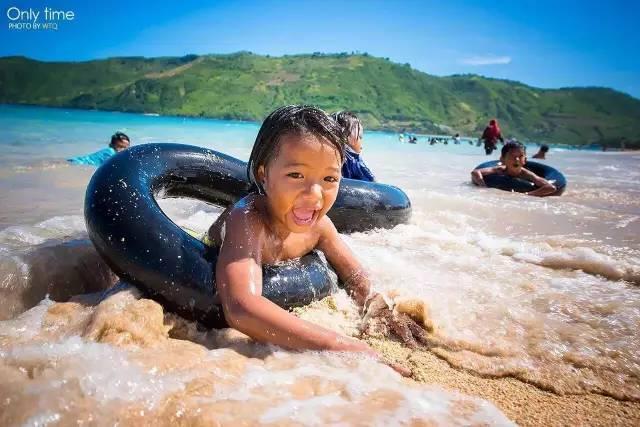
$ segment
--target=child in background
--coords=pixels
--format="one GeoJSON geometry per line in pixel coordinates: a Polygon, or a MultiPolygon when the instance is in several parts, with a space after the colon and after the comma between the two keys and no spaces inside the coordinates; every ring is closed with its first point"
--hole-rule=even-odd
{"type": "Polygon", "coordinates": [[[342,177],[347,178],[372,182],[375,181],[375,177],[361,158],[363,127],[359,119],[354,113],[346,111],[341,111],[332,114],[331,116],[337,123],[345,134],[345,138],[347,143],[345,147],[345,159],[342,168],[342,177]]]}
{"type": "Polygon", "coordinates": [[[473,170],[471,174],[472,181],[479,186],[486,186],[483,177],[492,174],[504,174],[514,178],[519,178],[527,180],[533,183],[538,188],[525,194],[533,196],[546,196],[556,192],[556,187],[545,179],[538,176],[534,173],[524,168],[526,161],[526,148],[520,142],[514,141],[508,141],[502,148],[500,162],[502,163],[497,166],[473,170]]]}
{"type": "Polygon", "coordinates": [[[533,158],[536,159],[546,159],[546,154],[549,150],[549,146],[545,145],[542,145],[537,153],[533,155],[533,158]]]}
{"type": "MultiPolygon", "coordinates": [[[[266,118],[259,131],[248,164],[248,176],[256,191],[242,199],[222,214],[211,227],[209,234],[212,241],[222,242],[216,268],[217,290],[227,322],[231,326],[256,340],[295,350],[325,350],[362,352],[379,357],[366,343],[339,334],[331,330],[299,318],[268,300],[262,296],[262,265],[300,257],[315,249],[320,249],[335,270],[350,296],[362,309],[377,307],[374,316],[388,320],[392,330],[408,343],[415,337],[424,342],[424,329],[406,315],[394,313],[386,304],[381,308],[382,295],[372,292],[369,279],[358,260],[340,237],[333,223],[326,215],[336,199],[341,178],[340,171],[343,160],[344,133],[337,123],[322,111],[313,107],[292,105],[277,109],[266,118]]],[[[406,376],[405,369],[389,363],[395,369],[406,376]]]]}
{"type": "Polygon", "coordinates": [[[111,141],[108,147],[88,155],[74,157],[67,160],[70,163],[78,165],[86,165],[99,166],[118,152],[126,150],[130,145],[130,140],[128,136],[121,132],[117,132],[111,137],[111,141]]]}

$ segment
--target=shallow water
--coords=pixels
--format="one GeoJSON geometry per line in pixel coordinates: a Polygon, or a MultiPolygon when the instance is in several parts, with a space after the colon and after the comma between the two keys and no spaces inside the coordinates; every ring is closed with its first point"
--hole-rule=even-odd
{"type": "MultiPolygon", "coordinates": [[[[6,153],[0,159],[0,319],[15,318],[0,323],[0,368],[10,380],[0,390],[0,403],[6,395],[12,399],[0,424],[39,424],[94,416],[102,420],[140,421],[140,411],[156,420],[207,420],[284,423],[292,420],[360,423],[429,420],[437,423],[506,422],[491,405],[425,387],[407,386],[394,372],[371,361],[324,354],[288,354],[230,338],[229,332],[179,335],[177,326],[170,334],[202,345],[165,337],[172,317],[133,322],[144,311],[160,310],[159,306],[126,293],[97,305],[39,303],[48,294],[56,301],[110,287],[115,280],[87,242],[82,215],[83,192],[93,169],[65,165],[63,158],[98,150],[114,130],[125,130],[136,143],[155,141],[183,142],[213,148],[246,160],[258,128],[257,124],[95,112],[0,106],[0,148],[6,153]],[[255,404],[255,412],[233,420],[222,417],[244,398],[255,404]],[[187,354],[203,365],[180,366],[187,354]],[[354,416],[352,404],[371,405],[354,416]],[[233,350],[237,340],[250,351],[233,350]],[[109,402],[98,410],[97,401],[109,402]],[[109,327],[90,327],[101,322],[109,327]]],[[[366,132],[364,158],[380,180],[402,187],[413,201],[412,222],[389,230],[355,234],[344,237],[372,274],[378,288],[425,300],[435,329],[433,351],[453,364],[485,376],[513,376],[558,393],[596,392],[622,399],[640,400],[640,196],[640,154],[551,150],[547,163],[564,171],[570,185],[563,196],[541,199],[470,186],[469,170],[487,158],[477,147],[466,145],[399,144],[396,135],[366,132]]],[[[177,224],[204,232],[220,209],[186,200],[164,200],[160,205],[177,224]]],[[[347,303],[343,310],[315,309],[301,314],[349,333],[356,330],[357,317],[347,303]]]]}

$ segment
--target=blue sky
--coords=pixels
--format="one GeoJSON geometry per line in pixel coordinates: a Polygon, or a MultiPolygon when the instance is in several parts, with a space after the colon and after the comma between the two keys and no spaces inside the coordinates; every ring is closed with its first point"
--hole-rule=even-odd
{"type": "Polygon", "coordinates": [[[536,87],[552,88],[568,86],[608,86],[640,98],[640,32],[637,28],[640,17],[640,1],[528,1],[345,1],[198,1],[192,0],[124,1],[46,0],[42,1],[2,0],[2,21],[0,25],[0,56],[21,55],[43,60],[84,60],[114,56],[171,56],[188,54],[225,53],[246,50],[261,54],[279,55],[300,53],[358,51],[389,58],[394,62],[411,64],[415,68],[434,75],[469,73],[517,80],[536,87]],[[7,15],[9,8],[11,17],[30,8],[40,13],[37,23],[57,22],[58,30],[9,29],[9,23],[33,22],[33,18],[11,21],[7,15]],[[44,21],[44,6],[57,10],[73,11],[74,20],[44,21]]]}

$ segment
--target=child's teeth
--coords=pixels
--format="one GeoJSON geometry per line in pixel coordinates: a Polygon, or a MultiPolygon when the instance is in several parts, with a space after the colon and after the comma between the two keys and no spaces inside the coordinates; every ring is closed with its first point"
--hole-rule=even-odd
{"type": "Polygon", "coordinates": [[[314,210],[308,209],[294,209],[293,214],[299,219],[304,221],[309,220],[313,216],[314,210]]]}

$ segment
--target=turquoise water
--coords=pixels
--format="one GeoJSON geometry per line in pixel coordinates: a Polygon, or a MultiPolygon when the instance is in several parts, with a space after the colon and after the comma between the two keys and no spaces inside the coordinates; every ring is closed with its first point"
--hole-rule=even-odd
{"type": "MultiPolygon", "coordinates": [[[[23,106],[0,105],[0,128],[4,130],[0,140],[0,146],[3,151],[2,164],[15,164],[41,160],[63,159],[103,148],[108,144],[110,136],[116,131],[126,132],[135,144],[154,142],[176,142],[201,146],[223,151],[246,160],[250,151],[259,127],[259,123],[208,119],[156,116],[126,113],[23,106]]],[[[458,145],[451,142],[447,145],[439,144],[430,147],[425,141],[426,136],[421,136],[418,145],[400,144],[396,133],[365,131],[365,151],[392,149],[401,153],[430,152],[436,153],[443,152],[476,155],[482,148],[470,145],[465,141],[458,145]]]]}

